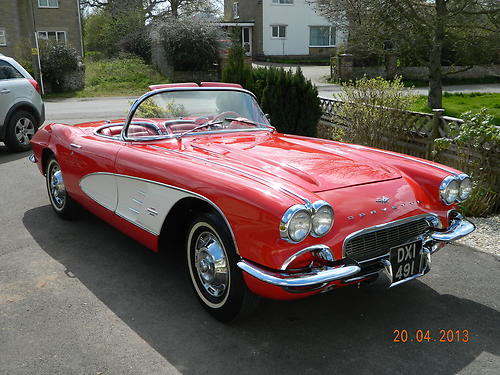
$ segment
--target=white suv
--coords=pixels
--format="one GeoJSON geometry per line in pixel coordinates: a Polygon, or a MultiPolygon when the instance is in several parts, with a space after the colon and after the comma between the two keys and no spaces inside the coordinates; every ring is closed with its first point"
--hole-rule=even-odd
{"type": "Polygon", "coordinates": [[[0,143],[2,140],[10,151],[25,151],[31,149],[30,140],[36,131],[43,123],[45,119],[45,108],[40,93],[40,88],[38,84],[26,70],[12,58],[0,54],[0,143]]]}

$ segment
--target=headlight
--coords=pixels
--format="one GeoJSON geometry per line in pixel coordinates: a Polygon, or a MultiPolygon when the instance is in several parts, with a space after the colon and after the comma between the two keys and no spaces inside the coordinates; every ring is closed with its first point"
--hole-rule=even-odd
{"type": "Polygon", "coordinates": [[[311,229],[312,224],[311,215],[305,206],[301,205],[295,205],[288,209],[282,219],[280,226],[280,233],[282,238],[291,242],[297,243],[305,239],[309,233],[311,229]]]}
{"type": "Polygon", "coordinates": [[[459,180],[454,176],[447,176],[442,182],[440,186],[440,196],[442,200],[445,204],[450,205],[456,201],[459,195],[460,185],[459,180]]]}
{"type": "Polygon", "coordinates": [[[465,174],[462,174],[459,176],[460,182],[458,197],[460,201],[464,201],[470,197],[472,190],[472,182],[469,176],[465,174]]]}
{"type": "Polygon", "coordinates": [[[315,237],[319,237],[323,236],[328,233],[332,226],[334,221],[334,213],[332,208],[327,202],[323,201],[318,201],[313,204],[314,214],[312,220],[312,226],[311,235],[315,237]]]}

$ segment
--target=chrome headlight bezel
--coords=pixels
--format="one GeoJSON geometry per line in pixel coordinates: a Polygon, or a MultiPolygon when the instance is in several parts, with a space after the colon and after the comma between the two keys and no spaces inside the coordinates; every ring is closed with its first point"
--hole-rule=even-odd
{"type": "Polygon", "coordinates": [[[307,204],[297,204],[287,209],[281,220],[279,229],[281,238],[286,241],[295,244],[301,242],[310,235],[316,238],[322,237],[329,233],[334,223],[334,210],[328,202],[321,200],[313,203],[307,202],[307,204]],[[306,235],[300,239],[294,238],[290,235],[290,226],[292,221],[296,215],[304,210],[309,216],[309,229],[306,235]],[[326,232],[322,233],[318,233],[313,230],[313,222],[314,216],[317,211],[325,208],[326,207],[332,210],[332,221],[330,226],[326,232]]]}
{"type": "Polygon", "coordinates": [[[298,243],[304,240],[309,234],[311,230],[312,224],[311,211],[304,205],[298,204],[289,208],[285,213],[282,218],[280,225],[280,232],[281,238],[289,242],[294,243],[298,243]],[[309,229],[303,238],[299,240],[294,240],[289,232],[291,221],[301,212],[305,212],[309,217],[309,229]]]}
{"type": "Polygon", "coordinates": [[[316,238],[322,237],[328,233],[331,229],[334,223],[334,217],[335,217],[333,208],[328,202],[321,200],[317,201],[312,204],[313,210],[312,222],[311,235],[312,236],[316,238]],[[331,213],[331,222],[328,228],[325,232],[321,233],[318,233],[318,231],[315,227],[315,220],[316,216],[320,210],[329,210],[331,213]]]}
{"type": "Polygon", "coordinates": [[[454,203],[460,203],[466,200],[470,197],[470,190],[467,196],[464,196],[463,191],[462,184],[472,183],[472,182],[469,176],[465,174],[459,174],[461,175],[446,176],[440,184],[439,193],[441,201],[447,205],[451,205],[454,203]],[[449,198],[449,189],[455,187],[452,185],[456,185],[456,193],[449,198]]]}

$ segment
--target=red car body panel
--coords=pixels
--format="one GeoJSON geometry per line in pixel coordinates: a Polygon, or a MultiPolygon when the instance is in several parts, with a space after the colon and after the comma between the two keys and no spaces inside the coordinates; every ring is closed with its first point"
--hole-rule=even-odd
{"type": "MultiPolygon", "coordinates": [[[[336,259],[343,259],[343,241],[350,234],[360,229],[412,216],[431,212],[439,216],[446,227],[449,212],[455,205],[446,205],[439,200],[439,185],[443,178],[458,171],[424,160],[360,146],[331,141],[281,134],[265,130],[234,133],[199,135],[193,134],[180,140],[175,139],[129,142],[97,135],[94,130],[109,123],[93,122],[76,125],[52,124],[42,127],[32,140],[34,154],[41,172],[44,172],[45,153],[50,150],[59,161],[67,190],[73,199],[102,219],[154,251],[159,251],[159,237],[124,219],[95,201],[82,191],[80,184],[83,177],[93,173],[109,173],[134,177],[175,187],[198,194],[213,203],[223,213],[233,233],[238,253],[242,258],[271,270],[278,270],[287,258],[306,247],[319,244],[329,245],[336,259]],[[309,237],[297,244],[289,243],[280,238],[278,229],[284,212],[292,205],[302,203],[298,195],[312,202],[322,199],[331,204],[335,211],[335,222],[331,231],[322,238],[309,237]],[[377,198],[388,194],[392,198],[388,204],[376,203],[377,198]],[[285,185],[293,194],[278,188],[285,185]]],[[[253,292],[266,297],[278,299],[292,299],[315,293],[315,291],[299,294],[290,293],[279,287],[270,285],[244,273],[245,282],[253,292]]],[[[117,120],[111,124],[122,124],[124,120],[117,120]]]]}

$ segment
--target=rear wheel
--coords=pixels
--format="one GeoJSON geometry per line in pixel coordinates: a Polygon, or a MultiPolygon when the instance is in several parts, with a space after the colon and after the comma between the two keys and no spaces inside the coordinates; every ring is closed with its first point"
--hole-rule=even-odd
{"type": "Polygon", "coordinates": [[[6,146],[12,151],[19,152],[26,151],[31,149],[30,141],[38,128],[38,123],[34,116],[30,112],[21,110],[14,113],[10,119],[7,128],[7,132],[5,142],[6,146]]]}
{"type": "Polygon", "coordinates": [[[65,219],[71,219],[77,216],[79,208],[78,206],[67,193],[62,174],[59,164],[54,156],[50,156],[47,161],[46,174],[46,181],[47,189],[52,208],[59,216],[65,219]]]}
{"type": "Polygon", "coordinates": [[[188,233],[186,247],[186,255],[190,276],[194,290],[199,300],[205,309],[219,321],[228,322],[249,314],[257,307],[259,298],[248,290],[243,279],[241,271],[237,266],[237,257],[234,245],[227,226],[218,215],[211,213],[204,213],[194,219],[188,233]]]}

